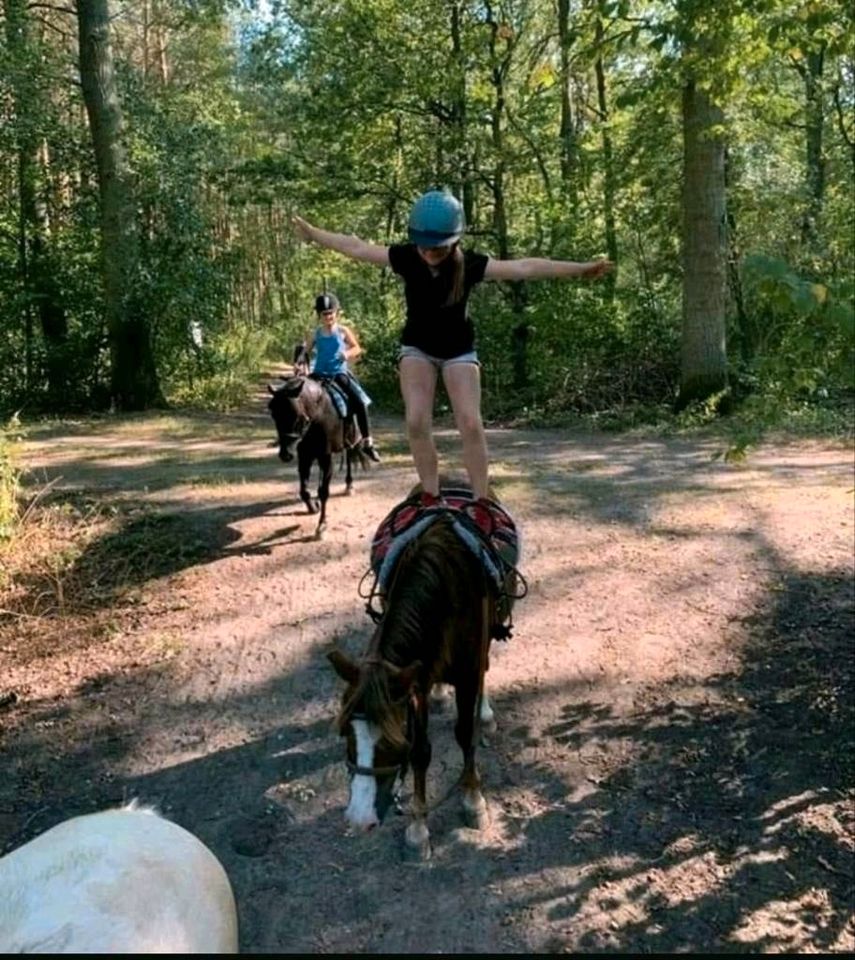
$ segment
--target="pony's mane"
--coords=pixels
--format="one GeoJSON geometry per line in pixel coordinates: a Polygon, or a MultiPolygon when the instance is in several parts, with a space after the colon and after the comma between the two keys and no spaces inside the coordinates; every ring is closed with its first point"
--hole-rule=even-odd
{"type": "Polygon", "coordinates": [[[451,521],[441,518],[404,549],[398,563],[388,592],[384,614],[374,633],[362,664],[359,681],[349,693],[337,722],[339,730],[343,732],[356,710],[362,710],[369,722],[379,726],[388,742],[403,743],[401,731],[396,722],[394,707],[401,699],[392,688],[391,671],[384,661],[401,668],[419,659],[428,670],[450,657],[444,624],[481,589],[486,589],[483,572],[478,561],[454,531],[451,521]]]}
{"type": "Polygon", "coordinates": [[[285,390],[289,388],[295,388],[299,385],[302,385],[308,379],[299,375],[292,375],[285,379],[281,388],[279,389],[285,390]]]}
{"type": "Polygon", "coordinates": [[[348,696],[337,722],[339,733],[344,731],[358,708],[364,713],[368,722],[378,727],[383,737],[393,746],[400,747],[404,745],[404,736],[396,717],[395,706],[400,697],[395,697],[390,686],[390,670],[377,659],[368,659],[361,670],[359,682],[348,696]]]}

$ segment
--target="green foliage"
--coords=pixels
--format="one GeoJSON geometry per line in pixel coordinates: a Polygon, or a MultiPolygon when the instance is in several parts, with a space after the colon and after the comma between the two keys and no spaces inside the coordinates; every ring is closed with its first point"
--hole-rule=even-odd
{"type": "Polygon", "coordinates": [[[852,390],[855,337],[855,303],[852,281],[838,282],[831,286],[800,276],[785,262],[777,258],[757,254],[746,258],[743,269],[748,313],[752,318],[749,330],[742,332],[750,341],[748,354],[753,360],[742,372],[743,381],[751,381],[764,392],[781,396],[823,401],[831,394],[852,390]]]}
{"type": "MultiPolygon", "coordinates": [[[[191,2],[156,5],[161,22],[146,33],[133,17],[114,21],[114,50],[137,208],[141,255],[136,283],[147,310],[158,374],[170,401],[226,409],[240,402],[264,361],[289,361],[293,345],[313,326],[312,300],[324,283],[338,293],[367,353],[356,369],[380,409],[401,410],[395,358],[403,314],[400,281],[386,272],[295,241],[287,220],[295,210],[322,226],[385,244],[405,238],[408,205],[426,186],[447,185],[467,201],[469,244],[486,252],[582,259],[605,255],[610,220],[620,263],[613,297],[602,284],[544,281],[524,286],[484,284],[472,297],[488,417],[546,422],[579,415],[602,427],[661,423],[678,381],[682,311],[683,160],[680,91],[688,75],[723,102],[727,145],[728,234],[732,266],[729,338],[732,390],[708,407],[691,407],[669,426],[709,426],[731,402],[766,423],[776,409],[806,425],[815,411],[817,430],[851,398],[855,203],[851,186],[855,76],[846,57],[853,16],[835,0],[724,2],[570,4],[566,57],[559,48],[555,5],[547,0],[494,4],[345,0],[332,4],[280,0],[259,17],[255,5],[191,2]],[[822,123],[822,202],[811,196],[805,130],[818,116],[822,123]],[[161,72],[152,33],[167,38],[166,70],[161,72]],[[570,92],[569,129],[561,128],[563,92],[570,92]],[[595,66],[604,84],[601,107],[595,66]],[[808,237],[806,210],[816,219],[808,237]]],[[[102,407],[108,403],[110,355],[101,288],[100,214],[91,142],[78,88],[65,82],[76,54],[61,38],[72,22],[61,9],[18,7],[31,29],[6,33],[0,43],[0,91],[9,107],[0,130],[0,152],[7,175],[0,188],[0,411],[102,407]],[[22,232],[31,268],[38,241],[67,326],[56,344],[42,330],[43,290],[23,271],[22,232]],[[26,159],[39,207],[23,216],[19,162],[26,159]],[[67,373],[56,390],[56,363],[67,373]]]]}
{"type": "Polygon", "coordinates": [[[234,409],[247,401],[253,389],[258,373],[270,351],[272,340],[270,331],[249,331],[238,327],[212,336],[199,348],[186,350],[180,356],[180,361],[172,365],[170,375],[165,381],[164,388],[168,399],[175,405],[222,411],[234,409]]]}
{"type": "Polygon", "coordinates": [[[20,471],[17,448],[21,438],[21,427],[16,415],[0,426],[0,542],[10,538],[13,534],[19,514],[19,491],[20,471]]]}

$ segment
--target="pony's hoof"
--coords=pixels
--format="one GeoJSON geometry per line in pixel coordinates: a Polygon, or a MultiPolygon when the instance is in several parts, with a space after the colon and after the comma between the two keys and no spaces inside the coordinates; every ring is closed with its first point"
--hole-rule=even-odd
{"type": "Polygon", "coordinates": [[[425,862],[430,859],[432,854],[428,829],[422,824],[411,824],[407,828],[404,835],[403,858],[407,862],[425,862]]]}
{"type": "Polygon", "coordinates": [[[324,527],[318,527],[315,533],[314,539],[317,541],[323,540],[326,528],[324,527]]]}
{"type": "Polygon", "coordinates": [[[424,841],[416,846],[411,846],[409,842],[405,842],[403,846],[402,857],[404,862],[413,863],[423,863],[431,860],[432,852],[429,840],[425,839],[424,841]]]}
{"type": "Polygon", "coordinates": [[[431,712],[440,713],[444,713],[452,709],[454,702],[454,689],[451,685],[443,683],[436,683],[431,691],[429,698],[429,708],[431,712]]]}
{"type": "Polygon", "coordinates": [[[345,489],[345,495],[348,496],[352,496],[353,494],[353,489],[352,485],[347,485],[345,489]]]}
{"type": "Polygon", "coordinates": [[[489,814],[486,802],[480,794],[476,801],[464,800],[463,807],[463,814],[465,825],[471,829],[479,830],[480,831],[486,829],[490,821],[489,814]]]}
{"type": "Polygon", "coordinates": [[[319,508],[313,502],[309,501],[306,504],[308,514],[312,515],[317,513],[319,508]]]}
{"type": "Polygon", "coordinates": [[[486,734],[493,735],[497,732],[498,726],[494,715],[491,714],[487,717],[482,717],[480,721],[481,730],[486,734]]]}

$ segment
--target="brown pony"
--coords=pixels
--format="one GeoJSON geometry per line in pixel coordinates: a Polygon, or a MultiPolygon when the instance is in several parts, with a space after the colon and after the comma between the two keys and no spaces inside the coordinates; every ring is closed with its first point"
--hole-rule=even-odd
{"type": "Polygon", "coordinates": [[[348,684],[337,723],[340,733],[347,737],[347,759],[351,777],[349,804],[345,816],[352,825],[368,830],[382,821],[409,766],[414,770],[414,815],[405,832],[406,847],[424,860],[431,856],[427,825],[426,775],[432,754],[428,731],[428,699],[435,684],[448,683],[454,687],[457,710],[455,737],[463,753],[464,766],[460,779],[464,815],[468,825],[482,830],[489,819],[475,759],[481,724],[495,725],[484,686],[491,633],[497,617],[497,594],[480,561],[456,534],[451,517],[442,516],[405,547],[383,600],[383,612],[363,657],[356,663],[336,649],[328,655],[336,671],[348,684]]]}

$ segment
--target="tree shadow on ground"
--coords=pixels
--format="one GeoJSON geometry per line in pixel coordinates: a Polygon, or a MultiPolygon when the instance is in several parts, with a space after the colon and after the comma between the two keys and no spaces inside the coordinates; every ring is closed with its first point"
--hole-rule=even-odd
{"type": "MultiPolygon", "coordinates": [[[[63,579],[62,606],[64,614],[71,615],[120,603],[127,595],[150,582],[185,570],[235,556],[271,555],[277,548],[314,541],[314,520],[298,499],[260,501],[239,505],[233,504],[186,507],[153,506],[113,507],[90,539],[61,569],[50,570],[52,579],[63,579]],[[248,543],[236,525],[265,515],[299,519],[308,521],[288,523],[248,543]]],[[[32,592],[45,590],[45,571],[39,569],[20,576],[22,590],[32,592]]],[[[284,554],[283,563],[298,562],[296,555],[284,554]]],[[[69,495],[65,502],[71,502],[75,496],[69,495]]]]}
{"type": "Polygon", "coordinates": [[[841,450],[837,460],[816,464],[805,461],[789,464],[766,463],[758,458],[736,466],[712,458],[713,444],[675,440],[649,440],[628,445],[624,439],[604,437],[558,439],[554,436],[538,439],[536,434],[519,442],[508,436],[495,454],[504,466],[498,483],[500,496],[503,488],[537,491],[528,510],[558,523],[567,518],[617,524],[648,530],[663,498],[740,493],[776,481],[809,489],[813,482],[827,484],[830,476],[838,475],[842,483],[850,483],[852,472],[851,452],[841,450]]]}
{"type": "MultiPolygon", "coordinates": [[[[13,738],[3,738],[0,757],[7,775],[0,793],[0,837],[8,850],[64,818],[139,796],[202,838],[224,863],[238,898],[244,951],[323,952],[349,943],[358,952],[396,950],[500,952],[777,952],[807,943],[819,951],[832,949],[849,918],[851,852],[826,824],[850,783],[852,585],[848,577],[789,574],[766,608],[747,616],[741,669],[702,681],[636,690],[632,710],[581,695],[565,705],[562,717],[545,731],[510,728],[509,698],[498,697],[499,732],[495,748],[482,751],[488,800],[510,840],[471,848],[455,839],[450,807],[431,818],[439,860],[429,868],[404,867],[397,852],[402,820],[357,841],[341,834],[341,805],[347,790],[341,745],[331,729],[336,681],[318,648],[292,670],[266,683],[219,700],[179,701],[169,675],[152,668],[88,682],[71,698],[28,706],[13,738]],[[393,919],[418,912],[438,897],[449,911],[446,924],[408,934],[393,919]],[[206,747],[214,723],[250,730],[255,717],[262,731],[229,748],[206,747]],[[152,735],[172,737],[189,759],[167,766],[147,743],[152,735]],[[521,818],[511,815],[515,787],[537,792],[543,813],[521,818]],[[546,923],[528,927],[520,921],[533,909],[545,911],[546,923]],[[586,796],[572,798],[587,773],[600,770],[586,796]],[[765,910],[776,918],[757,932],[751,920],[765,910]],[[558,753],[546,763],[535,757],[545,744],[558,753]],[[471,935],[465,919],[474,911],[480,918],[471,935]],[[584,757],[604,758],[600,768],[585,766],[584,757]],[[127,773],[128,762],[151,772],[127,773]]],[[[434,731],[433,790],[459,769],[451,733],[434,731]]],[[[361,649],[370,629],[366,624],[346,644],[361,649]]],[[[522,696],[535,699],[554,692],[539,689],[522,696]]]]}
{"type": "MultiPolygon", "coordinates": [[[[567,784],[553,778],[543,789],[551,808],[521,828],[537,871],[562,866],[578,869],[579,881],[526,901],[546,906],[554,931],[577,924],[596,907],[609,910],[610,926],[592,927],[574,946],[591,952],[778,952],[807,941],[819,952],[831,951],[852,917],[851,807],[845,799],[852,786],[852,674],[853,584],[848,574],[822,576],[790,572],[768,608],[747,617],[741,670],[705,679],[701,688],[674,681],[669,688],[639,691],[631,714],[595,701],[568,703],[562,720],[544,732],[578,768],[587,755],[630,755],[633,761],[613,763],[589,795],[576,802],[567,801],[567,784]],[[568,842],[554,844],[562,832],[568,842]]],[[[531,782],[544,779],[542,766],[522,766],[510,775],[531,782]]],[[[561,934],[555,933],[551,948],[561,949],[561,934]]]]}

